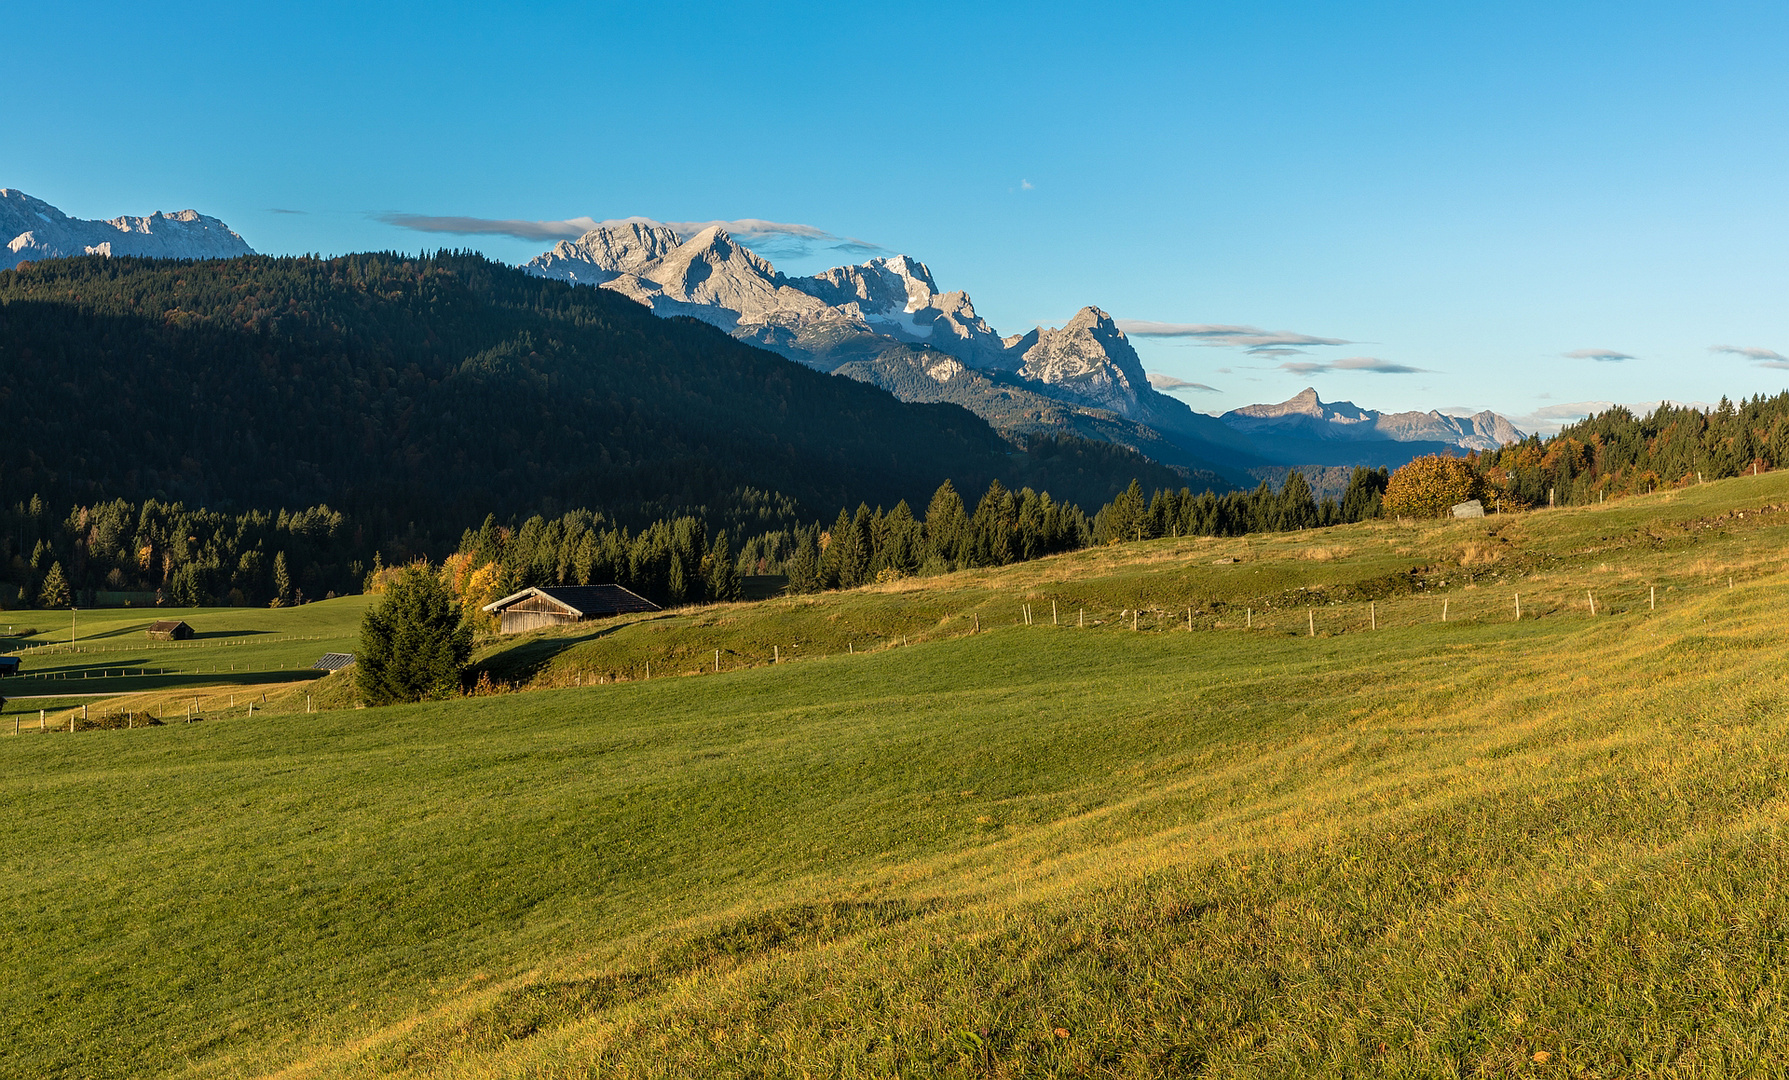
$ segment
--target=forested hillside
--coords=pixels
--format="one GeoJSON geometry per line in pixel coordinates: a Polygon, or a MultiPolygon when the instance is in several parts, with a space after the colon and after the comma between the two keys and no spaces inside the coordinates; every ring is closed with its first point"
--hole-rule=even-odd
{"type": "Polygon", "coordinates": [[[53,507],[113,499],[179,501],[233,512],[327,505],[345,513],[375,542],[451,545],[463,529],[485,518],[588,506],[637,525],[685,508],[723,521],[746,503],[783,505],[782,524],[829,514],[840,505],[923,502],[944,478],[975,492],[995,480],[1098,506],[1135,476],[1165,487],[1176,475],[1121,447],[1051,439],[1020,450],[956,405],[904,405],[878,389],[809,370],[689,320],[661,320],[623,297],[531,277],[473,254],[443,253],[426,258],[371,253],[331,259],[254,257],[195,263],[92,257],[28,264],[0,274],[0,404],[9,423],[0,504],[40,497],[53,507]]]}

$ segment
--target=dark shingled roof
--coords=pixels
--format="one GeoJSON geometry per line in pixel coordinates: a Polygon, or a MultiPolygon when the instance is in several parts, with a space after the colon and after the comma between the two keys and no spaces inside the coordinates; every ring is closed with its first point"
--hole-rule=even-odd
{"type": "Polygon", "coordinates": [[[162,620],[152,622],[148,628],[148,632],[169,632],[174,630],[181,626],[186,625],[183,620],[162,620]]]}
{"type": "Polygon", "coordinates": [[[354,654],[329,652],[325,654],[312,666],[314,670],[320,670],[332,672],[354,665],[354,654]]]}
{"type": "Polygon", "coordinates": [[[500,612],[505,608],[530,596],[543,595],[564,606],[577,615],[586,618],[660,610],[657,605],[621,586],[612,585],[558,586],[529,588],[485,606],[483,610],[490,612],[500,612]]]}

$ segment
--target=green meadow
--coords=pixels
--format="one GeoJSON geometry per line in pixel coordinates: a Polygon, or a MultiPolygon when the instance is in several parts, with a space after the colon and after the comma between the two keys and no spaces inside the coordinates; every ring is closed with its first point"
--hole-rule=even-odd
{"type": "MultiPolygon", "coordinates": [[[[1789,474],[1767,474],[1585,508],[1445,523],[1376,523],[1273,537],[1158,541],[841,593],[688,610],[488,643],[476,661],[503,693],[417,706],[239,715],[139,729],[0,736],[0,920],[0,1075],[45,1077],[1128,1076],[1770,1076],[1789,1058],[1789,649],[1789,474]]],[[[245,662],[267,677],[351,647],[360,598],[283,611],[197,612],[192,668],[245,662]]],[[[202,679],[118,617],[116,657],[202,679]]]]}
{"type": "Polygon", "coordinates": [[[66,731],[69,717],[86,704],[91,718],[123,707],[185,717],[187,705],[195,700],[208,715],[246,715],[248,700],[266,695],[284,707],[303,699],[306,685],[321,674],[311,668],[325,652],[354,652],[361,619],[372,597],[352,596],[287,608],[106,608],[76,611],[0,611],[0,652],[21,657],[21,674],[0,680],[0,731],[12,732],[15,720],[34,727],[41,711],[51,715],[52,725],[66,731]],[[158,641],[147,638],[147,626],[161,620],[185,620],[196,632],[189,641],[158,641]]]}

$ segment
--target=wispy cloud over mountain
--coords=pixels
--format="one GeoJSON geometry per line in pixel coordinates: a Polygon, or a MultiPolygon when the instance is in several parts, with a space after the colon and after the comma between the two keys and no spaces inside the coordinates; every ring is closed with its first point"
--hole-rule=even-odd
{"type": "Polygon", "coordinates": [[[1160,373],[1148,373],[1147,378],[1151,386],[1160,391],[1169,393],[1180,392],[1219,393],[1217,389],[1205,384],[1186,380],[1160,373]]]}
{"type": "Polygon", "coordinates": [[[1243,325],[1165,323],[1145,320],[1116,320],[1117,327],[1130,336],[1190,339],[1193,343],[1218,347],[1239,347],[1254,353],[1285,355],[1302,351],[1302,346],[1336,346],[1354,343],[1346,339],[1327,338],[1287,331],[1271,331],[1243,325]]]}
{"type": "Polygon", "coordinates": [[[1662,405],[1667,405],[1708,411],[1715,407],[1708,402],[1671,400],[1648,402],[1620,403],[1605,400],[1573,402],[1546,406],[1525,415],[1509,417],[1522,430],[1545,435],[1555,434],[1564,426],[1620,405],[1637,416],[1647,416],[1662,405]]]}
{"type": "Polygon", "coordinates": [[[1736,355],[1756,361],[1760,367],[1773,368],[1789,368],[1789,358],[1776,351],[1760,347],[1747,347],[1727,345],[1710,346],[1709,351],[1714,353],[1736,355]]]}
{"type": "Polygon", "coordinates": [[[1610,349],[1600,348],[1583,348],[1562,354],[1567,358],[1578,359],[1587,359],[1602,362],[1620,362],[1635,359],[1633,355],[1610,349]]]}
{"type": "Polygon", "coordinates": [[[1393,362],[1373,357],[1363,357],[1346,358],[1333,361],[1289,361],[1279,364],[1280,368],[1294,374],[1307,375],[1340,371],[1355,371],[1386,374],[1403,374],[1426,373],[1431,370],[1393,362]]]}
{"type": "Polygon", "coordinates": [[[865,240],[840,236],[814,226],[757,219],[714,220],[695,222],[660,222],[640,216],[599,221],[588,216],[557,220],[496,219],[467,216],[435,216],[398,212],[374,215],[382,223],[416,231],[460,235],[493,235],[533,241],[573,240],[594,229],[634,224],[665,225],[685,238],[712,226],[720,226],[741,243],[768,257],[808,255],[822,249],[866,256],[887,253],[887,249],[865,240]]]}

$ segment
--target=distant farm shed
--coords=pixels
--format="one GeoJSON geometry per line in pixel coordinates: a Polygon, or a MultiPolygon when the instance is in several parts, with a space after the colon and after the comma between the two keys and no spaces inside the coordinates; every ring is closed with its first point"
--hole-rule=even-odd
{"type": "Polygon", "coordinates": [[[621,614],[657,611],[660,607],[619,585],[583,586],[531,587],[484,606],[482,610],[500,617],[501,632],[507,634],[561,625],[621,614]]]}
{"type": "Polygon", "coordinates": [[[147,631],[148,637],[155,640],[188,640],[194,637],[194,631],[191,626],[183,621],[162,620],[151,623],[147,631]]]}
{"type": "Polygon", "coordinates": [[[348,653],[327,652],[312,666],[312,670],[321,670],[327,672],[339,671],[351,666],[355,663],[354,654],[348,653]]]}

